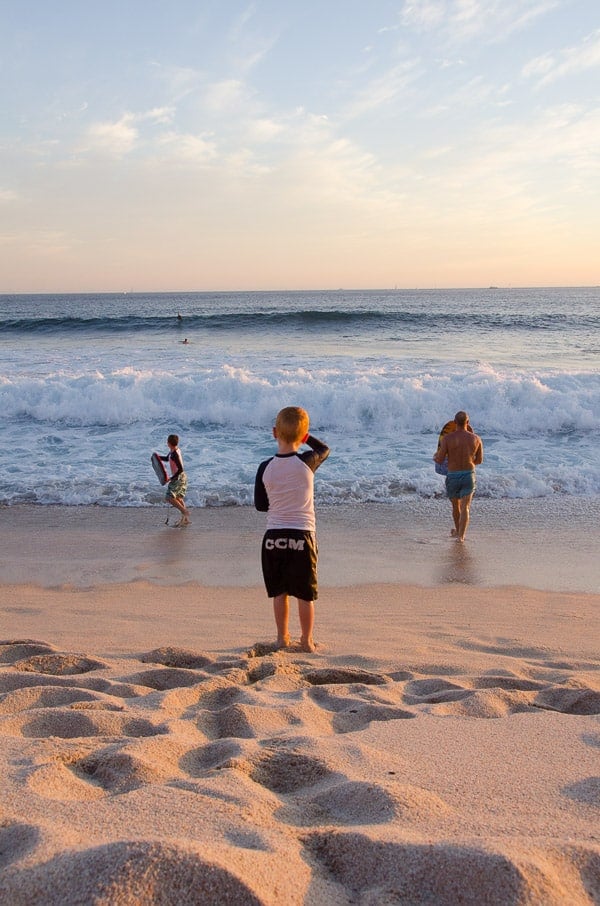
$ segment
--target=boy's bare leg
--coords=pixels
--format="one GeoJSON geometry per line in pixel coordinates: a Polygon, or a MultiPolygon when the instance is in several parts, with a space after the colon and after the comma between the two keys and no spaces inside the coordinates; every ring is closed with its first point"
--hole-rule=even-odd
{"type": "Polygon", "coordinates": [[[273,606],[277,632],[277,648],[289,647],[291,641],[289,633],[289,599],[287,593],[273,597],[273,606]]]}
{"type": "Polygon", "coordinates": [[[178,525],[186,525],[190,523],[189,512],[185,505],[184,501],[178,498],[169,497],[169,502],[183,515],[178,525]]]}
{"type": "Polygon", "coordinates": [[[303,651],[313,652],[317,649],[313,638],[314,616],[314,602],[298,599],[298,604],[299,618],[301,629],[301,647],[303,651]]]}

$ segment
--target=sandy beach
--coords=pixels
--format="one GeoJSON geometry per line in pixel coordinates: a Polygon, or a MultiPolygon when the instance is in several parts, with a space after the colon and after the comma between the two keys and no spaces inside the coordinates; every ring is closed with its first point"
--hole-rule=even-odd
{"type": "Polygon", "coordinates": [[[10,904],[361,904],[591,904],[600,902],[600,702],[598,505],[573,499],[554,502],[476,501],[466,545],[450,541],[448,502],[435,500],[389,507],[335,507],[319,510],[320,580],[315,654],[273,650],[272,614],[261,583],[258,555],[263,519],[249,508],[197,511],[185,532],[165,526],[166,509],[14,507],[0,509],[1,588],[0,619],[0,901],[10,904]]]}

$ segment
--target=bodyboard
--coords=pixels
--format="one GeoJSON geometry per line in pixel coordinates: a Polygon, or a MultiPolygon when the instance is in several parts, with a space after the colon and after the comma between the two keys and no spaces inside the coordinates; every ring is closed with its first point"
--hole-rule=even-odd
{"type": "MultiPolygon", "coordinates": [[[[438,451],[440,446],[442,438],[447,434],[456,430],[457,426],[455,420],[449,420],[443,427],[439,435],[438,442],[438,451]]],[[[444,476],[448,474],[448,462],[447,458],[441,463],[435,462],[434,464],[436,473],[444,476]]]]}
{"type": "Polygon", "coordinates": [[[151,463],[155,473],[161,485],[165,485],[168,480],[168,475],[164,465],[158,454],[156,452],[151,455],[151,463]]]}

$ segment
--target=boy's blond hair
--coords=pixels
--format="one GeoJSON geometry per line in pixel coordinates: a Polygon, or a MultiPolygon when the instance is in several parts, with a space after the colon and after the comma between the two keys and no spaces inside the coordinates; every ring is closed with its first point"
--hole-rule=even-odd
{"type": "Polygon", "coordinates": [[[280,410],[277,416],[275,425],[278,437],[282,440],[288,443],[299,443],[305,436],[308,432],[309,426],[309,417],[307,412],[302,407],[290,406],[280,410]]]}

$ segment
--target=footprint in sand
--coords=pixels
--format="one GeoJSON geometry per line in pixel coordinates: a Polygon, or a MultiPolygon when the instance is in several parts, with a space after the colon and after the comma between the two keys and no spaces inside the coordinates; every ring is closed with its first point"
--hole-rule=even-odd
{"type": "Polygon", "coordinates": [[[67,655],[56,653],[34,655],[15,661],[12,666],[19,671],[53,675],[53,676],[76,675],[106,668],[109,666],[106,662],[80,655],[73,654],[67,655]]]}
{"type": "Polygon", "coordinates": [[[341,734],[362,730],[373,722],[410,719],[416,718],[416,714],[398,707],[381,705],[370,703],[364,703],[335,714],[332,723],[334,731],[341,734]]]}
{"type": "Polygon", "coordinates": [[[569,786],[564,788],[562,792],[569,798],[584,805],[596,807],[596,809],[600,808],[600,776],[592,776],[579,781],[569,786]]]}
{"type": "Polygon", "coordinates": [[[418,844],[377,841],[365,834],[329,831],[307,835],[304,841],[308,853],[334,881],[343,886],[352,902],[371,903],[432,903],[447,906],[460,902],[464,906],[479,906],[483,904],[542,903],[546,906],[562,906],[566,903],[584,903],[580,891],[585,890],[592,899],[600,892],[600,883],[594,868],[594,852],[574,849],[568,857],[569,871],[564,864],[565,856],[543,851],[523,853],[519,857],[472,846],[447,843],[422,845],[418,844]]]}
{"type": "Polygon", "coordinates": [[[413,821],[438,820],[453,811],[439,796],[426,790],[409,785],[391,785],[383,786],[377,783],[351,780],[346,780],[303,800],[300,808],[297,809],[297,824],[373,825],[399,820],[404,823],[413,821]]]}
{"type": "Polygon", "coordinates": [[[23,868],[14,867],[6,871],[0,882],[0,900],[6,903],[40,903],[40,891],[44,891],[43,906],[63,906],[67,903],[173,903],[174,899],[189,906],[204,906],[217,902],[214,892],[218,891],[218,902],[243,904],[247,906],[263,906],[264,901],[236,873],[210,857],[173,844],[153,841],[120,841],[101,846],[63,852],[44,863],[23,868]]]}
{"type": "Polygon", "coordinates": [[[336,772],[332,771],[326,763],[317,758],[296,749],[280,749],[272,747],[262,752],[254,762],[250,772],[251,779],[275,793],[284,794],[293,793],[305,788],[314,786],[325,780],[336,776],[336,772]]]}
{"type": "Polygon", "coordinates": [[[536,707],[573,715],[591,715],[600,714],[600,692],[587,687],[561,688],[554,688],[546,689],[538,694],[534,701],[536,707]]]}
{"type": "Polygon", "coordinates": [[[202,681],[202,676],[189,669],[164,667],[146,671],[135,674],[127,678],[127,681],[139,686],[144,686],[159,691],[163,691],[195,685],[202,681]]]}
{"type": "Polygon", "coordinates": [[[229,767],[243,756],[243,750],[241,745],[238,741],[231,739],[220,739],[189,751],[182,755],[179,768],[191,777],[200,777],[211,771],[229,767]]]}
{"type": "Polygon", "coordinates": [[[125,713],[100,710],[94,712],[59,708],[52,708],[43,710],[29,710],[0,719],[0,732],[9,736],[41,739],[55,737],[64,739],[106,737],[135,737],[163,734],[169,731],[160,723],[155,723],[145,718],[135,717],[125,713]]]}
{"type": "Polygon", "coordinates": [[[112,794],[123,794],[149,784],[163,783],[173,778],[173,772],[165,768],[161,762],[141,758],[138,754],[109,747],[92,753],[71,766],[78,776],[94,783],[112,794]]]}
{"type": "Polygon", "coordinates": [[[0,664],[12,664],[16,661],[36,655],[49,654],[55,653],[56,649],[52,646],[44,642],[26,639],[27,640],[6,640],[0,641],[0,664]]]}
{"type": "Polygon", "coordinates": [[[4,869],[13,862],[17,862],[36,849],[40,841],[40,831],[36,826],[19,822],[5,822],[0,827],[0,869],[4,869]]]}
{"type": "Polygon", "coordinates": [[[161,647],[141,655],[139,659],[142,663],[151,663],[160,664],[167,667],[190,669],[205,669],[215,664],[214,659],[204,652],[196,652],[191,650],[174,647],[161,647]]]}
{"type": "Polygon", "coordinates": [[[22,711],[70,706],[71,709],[85,709],[89,708],[121,711],[124,707],[122,703],[114,701],[109,696],[75,687],[57,686],[25,686],[6,693],[0,699],[0,715],[9,714],[16,714],[22,711]]]}
{"type": "Polygon", "coordinates": [[[312,685],[348,684],[381,685],[388,683],[389,679],[383,675],[373,673],[358,669],[330,668],[320,668],[322,669],[310,670],[303,673],[303,679],[312,685]]]}
{"type": "Polygon", "coordinates": [[[408,703],[435,703],[460,700],[472,694],[472,690],[460,685],[437,678],[415,680],[406,684],[404,688],[404,701],[408,703]]]}

